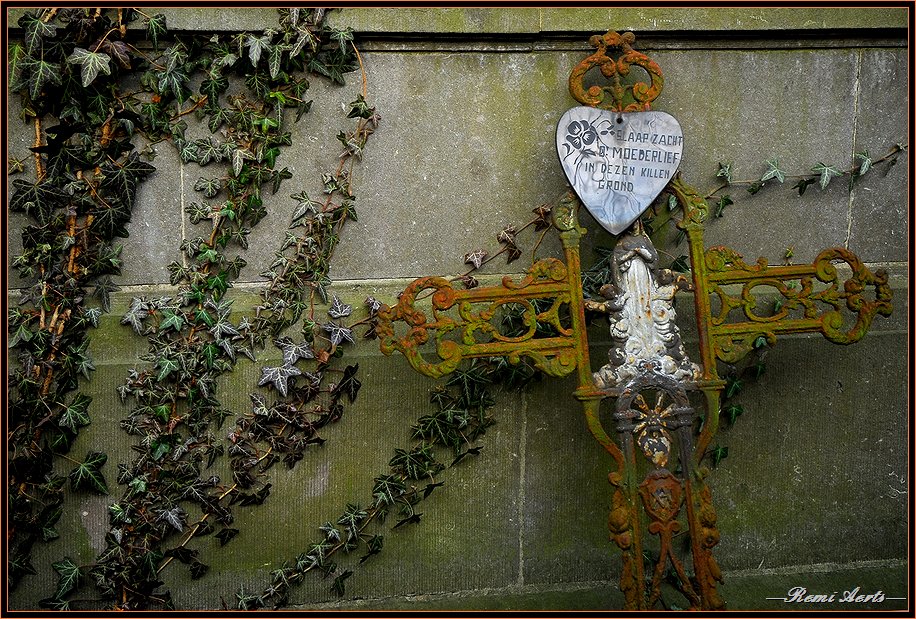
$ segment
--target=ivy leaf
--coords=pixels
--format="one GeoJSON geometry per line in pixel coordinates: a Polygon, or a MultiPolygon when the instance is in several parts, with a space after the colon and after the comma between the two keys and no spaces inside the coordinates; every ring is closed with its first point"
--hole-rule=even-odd
{"type": "Polygon", "coordinates": [[[340,345],[343,341],[354,342],[351,329],[345,327],[333,322],[322,324],[322,328],[329,333],[329,338],[333,346],[340,345]]]}
{"type": "Polygon", "coordinates": [[[79,566],[69,557],[65,557],[63,560],[53,563],[52,567],[59,575],[57,587],[54,598],[60,599],[77,587],[80,576],[79,566]]]}
{"type": "Polygon", "coordinates": [[[475,269],[479,269],[489,253],[482,249],[479,249],[472,252],[467,253],[464,257],[464,263],[473,265],[475,269]]]}
{"type": "Polygon", "coordinates": [[[355,377],[359,366],[358,364],[347,366],[344,370],[343,377],[333,390],[332,395],[337,396],[341,393],[345,393],[351,403],[355,401],[359,390],[361,386],[361,382],[355,377]]]}
{"type": "Polygon", "coordinates": [[[161,368],[156,380],[161,383],[166,377],[179,368],[179,361],[166,357],[160,357],[156,367],[161,368]]]}
{"type": "Polygon", "coordinates": [[[714,467],[717,467],[720,462],[728,456],[729,447],[723,447],[717,444],[710,451],[711,460],[714,467]]]}
{"type": "Polygon", "coordinates": [[[272,79],[276,79],[280,71],[282,58],[282,54],[285,48],[279,44],[270,49],[268,60],[269,73],[272,79]]]}
{"type": "Polygon", "coordinates": [[[135,191],[140,182],[156,170],[153,166],[140,160],[138,152],[132,152],[124,162],[120,164],[109,162],[102,167],[103,178],[101,186],[105,188],[110,188],[124,198],[126,202],[132,203],[135,191]]]}
{"type": "Polygon", "coordinates": [[[253,154],[246,149],[235,149],[232,154],[232,163],[234,175],[238,177],[241,173],[245,160],[253,160],[254,158],[253,154]]]}
{"type": "Polygon", "coordinates": [[[224,546],[226,544],[231,540],[239,533],[239,529],[230,528],[226,527],[219,531],[215,536],[220,542],[220,546],[224,546]]]}
{"type": "Polygon", "coordinates": [[[341,539],[340,531],[330,522],[327,522],[319,527],[319,530],[323,532],[327,541],[331,543],[335,543],[340,541],[341,539]]]}
{"type": "Polygon", "coordinates": [[[141,298],[133,297],[128,310],[122,318],[120,324],[130,324],[137,334],[142,334],[142,320],[146,318],[149,314],[147,303],[141,298]]]}
{"type": "Polygon", "coordinates": [[[341,30],[336,29],[332,29],[330,37],[333,40],[337,41],[339,46],[343,49],[347,43],[353,40],[353,29],[349,27],[341,30]]]}
{"type": "Polygon", "coordinates": [[[104,477],[100,470],[107,460],[107,455],[103,453],[90,451],[83,462],[73,469],[69,475],[70,484],[72,489],[77,490],[84,488],[94,489],[102,494],[108,494],[108,489],[104,477]]]}
{"type": "Polygon", "coordinates": [[[42,60],[35,60],[29,63],[30,71],[30,76],[28,80],[29,92],[31,99],[38,100],[44,87],[49,84],[61,84],[61,75],[60,64],[48,62],[42,60]]]}
{"type": "Polygon", "coordinates": [[[799,196],[802,196],[805,192],[808,186],[817,182],[815,178],[810,178],[808,179],[800,179],[793,187],[793,189],[798,189],[799,196]]]}
{"type": "Polygon", "coordinates": [[[734,204],[731,196],[726,194],[721,197],[720,198],[715,208],[714,213],[714,217],[722,217],[724,213],[724,209],[728,206],[734,204]]]}
{"type": "Polygon", "coordinates": [[[129,50],[127,44],[121,41],[106,39],[103,43],[101,48],[105,50],[111,57],[113,57],[120,66],[126,69],[131,69],[129,50]]]}
{"type": "Polygon", "coordinates": [[[765,162],[769,165],[769,169],[760,179],[761,182],[774,178],[780,183],[783,183],[785,179],[785,173],[779,166],[778,159],[774,158],[765,162]]]}
{"type": "Polygon", "coordinates": [[[201,578],[210,569],[209,566],[199,561],[193,561],[189,566],[191,579],[194,580],[201,578]]]}
{"type": "Polygon", "coordinates": [[[345,584],[346,579],[350,577],[354,573],[350,570],[346,570],[336,577],[330,590],[342,598],[345,592],[345,584]]]}
{"type": "Polygon", "coordinates": [[[162,314],[163,318],[159,325],[159,330],[164,331],[170,328],[174,329],[176,332],[180,332],[185,322],[181,312],[174,312],[171,310],[164,310],[162,314]]]}
{"type": "Polygon", "coordinates": [[[187,515],[179,505],[171,509],[165,510],[161,510],[159,513],[158,520],[163,520],[173,527],[180,533],[184,531],[187,515]]]}
{"type": "Polygon", "coordinates": [[[207,179],[200,177],[196,182],[194,186],[194,191],[203,191],[206,198],[211,198],[217,195],[221,189],[221,181],[219,178],[207,179]]]}
{"type": "Polygon", "coordinates": [[[670,269],[677,272],[684,273],[690,273],[690,266],[688,256],[682,255],[675,259],[672,263],[670,269]]]}
{"type": "Polygon", "coordinates": [[[290,366],[300,359],[314,359],[315,355],[309,343],[304,341],[298,344],[288,337],[282,337],[274,341],[275,345],[282,350],[283,358],[283,365],[290,366]]]}
{"type": "Polygon", "coordinates": [[[398,521],[391,529],[395,529],[401,526],[406,524],[410,524],[419,523],[421,520],[422,513],[414,513],[409,516],[405,518],[398,521]]]}
{"type": "Polygon", "coordinates": [[[270,49],[270,37],[266,35],[259,37],[249,34],[245,41],[245,46],[249,48],[249,58],[253,67],[257,67],[258,63],[263,52],[270,49]]]}
{"type": "Polygon", "coordinates": [[[147,31],[147,36],[152,42],[155,50],[158,51],[158,45],[159,37],[167,33],[166,18],[164,14],[156,14],[156,15],[145,20],[147,31]]]}
{"type": "Polygon", "coordinates": [[[858,176],[862,176],[866,174],[870,169],[872,165],[872,160],[867,150],[864,151],[855,153],[855,157],[861,162],[857,173],[858,176]]]}
{"type": "Polygon", "coordinates": [[[333,300],[332,305],[328,310],[328,315],[334,319],[338,319],[350,316],[352,312],[352,306],[341,302],[339,298],[335,295],[333,295],[333,300]]]}
{"type": "Polygon", "coordinates": [[[111,70],[109,64],[110,58],[107,54],[96,52],[91,52],[83,48],[76,47],[71,55],[67,57],[67,61],[72,64],[76,64],[81,66],[81,83],[84,88],[89,86],[96,78],[100,72],[106,75],[111,75],[111,70]]]}
{"type": "Polygon", "coordinates": [[[60,611],[71,611],[70,602],[66,600],[62,600],[55,597],[45,598],[39,601],[39,607],[46,609],[60,611]]]}
{"type": "Polygon", "coordinates": [[[40,19],[37,14],[30,13],[26,13],[17,22],[20,27],[24,29],[25,33],[25,41],[30,55],[42,42],[42,38],[49,38],[55,35],[56,26],[45,22],[40,19]]]}
{"type": "Polygon", "coordinates": [[[734,425],[737,418],[739,416],[744,412],[743,406],[736,404],[731,404],[725,408],[724,413],[730,424],[734,425]]]}
{"type": "MultiPolygon", "coordinates": [[[[19,90],[23,85],[20,81],[23,69],[28,63],[26,50],[22,45],[15,43],[10,45],[9,58],[9,86],[11,90],[19,90]]],[[[14,160],[11,157],[11,164],[13,160],[18,164],[15,168],[15,172],[23,172],[22,161],[14,160]]]]}
{"type": "Polygon", "coordinates": [[[349,104],[350,109],[347,115],[347,118],[360,118],[367,119],[371,117],[374,112],[374,109],[368,105],[361,93],[357,97],[357,99],[349,104]]]}
{"type": "Polygon", "coordinates": [[[423,499],[428,498],[435,488],[443,486],[446,482],[438,482],[434,483],[430,483],[424,487],[423,495],[423,499]]]}
{"type": "Polygon", "coordinates": [[[819,183],[822,190],[826,188],[833,177],[842,176],[842,172],[832,166],[826,165],[819,161],[818,164],[811,169],[815,173],[819,174],[819,183]]]}
{"type": "Polygon", "coordinates": [[[458,463],[462,460],[469,455],[479,455],[482,450],[482,446],[477,447],[469,448],[467,450],[459,454],[452,462],[449,466],[453,466],[458,463]]]}
{"type": "Polygon", "coordinates": [[[725,398],[732,398],[740,392],[742,388],[742,384],[740,380],[736,378],[731,378],[727,383],[725,389],[725,398]]]}
{"type": "Polygon", "coordinates": [[[725,178],[726,184],[731,184],[732,180],[732,163],[726,163],[718,162],[719,169],[716,176],[725,178]]]}
{"type": "Polygon", "coordinates": [[[272,384],[282,397],[286,397],[288,386],[288,378],[303,374],[296,366],[280,366],[278,367],[262,367],[262,376],[258,384],[259,386],[263,386],[269,383],[272,384]]]}
{"type": "Polygon", "coordinates": [[[379,535],[375,535],[366,541],[368,553],[359,559],[359,564],[361,564],[367,560],[372,556],[379,553],[383,546],[383,536],[379,535]]]}
{"type": "Polygon", "coordinates": [[[58,422],[59,427],[68,428],[73,432],[77,432],[79,427],[90,425],[90,418],[87,409],[93,398],[82,393],[78,393],[71,404],[65,409],[58,422]]]}

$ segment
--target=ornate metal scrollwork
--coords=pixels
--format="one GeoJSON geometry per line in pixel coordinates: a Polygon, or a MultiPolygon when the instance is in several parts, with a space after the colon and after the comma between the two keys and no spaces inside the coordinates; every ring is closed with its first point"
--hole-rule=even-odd
{"type": "Polygon", "coordinates": [[[621,112],[646,111],[663,89],[664,81],[660,67],[646,55],[632,49],[631,45],[635,40],[635,35],[631,32],[618,33],[610,31],[604,35],[595,35],[590,38],[588,42],[598,50],[580,62],[572,71],[569,78],[569,90],[573,97],[584,105],[621,112]],[[593,85],[586,89],[583,82],[586,74],[595,67],[599,68],[602,75],[611,80],[611,84],[606,86],[593,85]],[[623,83],[620,77],[627,77],[633,65],[643,68],[650,76],[650,83],[638,81],[629,85],[623,83]],[[620,54],[616,59],[608,55],[608,50],[619,50],[620,54]]]}
{"type": "Polygon", "coordinates": [[[727,247],[713,247],[706,252],[705,263],[708,272],[709,292],[718,298],[720,309],[718,315],[711,316],[712,332],[716,356],[727,363],[737,361],[749,352],[757,338],[763,337],[773,344],[778,334],[820,332],[833,343],[846,344],[856,342],[865,335],[875,315],[889,316],[892,309],[887,273],[881,270],[872,273],[853,253],[841,248],[823,250],[810,265],[771,266],[761,257],[754,266],[746,264],[738,253],[727,247]],[[775,312],[759,313],[757,289],[764,288],[778,292],[780,301],[775,312]],[[852,274],[842,282],[835,262],[847,263],[852,274]],[[735,309],[743,315],[744,321],[727,322],[735,309]],[[726,285],[741,285],[740,293],[728,293],[726,285]],[[855,315],[852,325],[843,315],[844,308],[855,315]],[[869,286],[873,289],[872,298],[868,298],[864,293],[869,286]]]}
{"type": "MultiPolygon", "coordinates": [[[[578,386],[574,394],[582,403],[587,428],[615,462],[608,478],[613,488],[608,524],[610,535],[623,554],[620,584],[628,609],[651,609],[660,599],[662,578],[670,566],[677,584],[692,609],[712,610],[725,607],[716,587],[723,577],[711,551],[719,542],[717,516],[701,462],[717,430],[721,394],[725,384],[718,376],[717,362],[740,360],[761,336],[773,344],[780,333],[820,332],[832,342],[847,344],[862,338],[875,316],[891,314],[891,293],[885,272],[870,272],[855,255],[844,249],[825,249],[811,265],[770,267],[763,259],[750,266],[734,251],[725,247],[704,248],[703,227],[710,210],[700,193],[676,176],[666,187],[682,207],[683,218],[676,224],[686,232],[690,249],[691,279],[656,268],[657,252],[639,226],[619,239],[613,255],[614,279],[603,288],[604,302],[583,300],[578,243],[585,230],[577,223],[577,198],[569,192],[553,210],[553,222],[564,245],[565,263],[552,259],[537,261],[520,282],[505,277],[501,286],[457,291],[447,279],[432,277],[416,280],[405,289],[396,305],[380,309],[378,332],[384,354],[400,350],[416,370],[435,378],[453,371],[463,358],[504,356],[514,363],[526,356],[549,375],[562,376],[578,370],[578,386]],[[584,312],[586,307],[609,314],[613,344],[606,364],[593,374],[590,366],[584,312]],[[692,289],[700,354],[699,365],[686,356],[674,318],[673,297],[678,290],[692,289]],[[522,306],[526,332],[509,336],[502,334],[492,321],[507,303],[522,306]],[[782,297],[780,310],[767,316],[758,312],[756,289],[766,285],[782,297]],[[648,585],[644,564],[644,534],[657,536],[659,552],[648,585]],[[686,530],[690,545],[692,575],[673,548],[673,536],[686,530]],[[601,422],[600,403],[615,398],[615,441],[601,422]],[[705,415],[699,432],[689,392],[705,397],[705,415]],[[419,351],[433,336],[440,362],[426,361],[419,351]],[[424,290],[431,296],[429,315],[415,306],[424,290]],[[835,262],[845,262],[853,273],[841,283],[835,262]],[[551,326],[554,335],[538,338],[538,323],[551,326]],[[549,300],[549,309],[536,310],[534,300],[549,300]],[[395,323],[405,323],[408,332],[396,336],[395,323]],[[850,327],[841,312],[844,308],[856,318],[850,327]],[[712,298],[719,300],[719,313],[712,311],[712,298]],[[743,320],[729,322],[743,312],[743,320]],[[742,287],[734,294],[728,286],[742,287]]],[[[610,32],[589,39],[598,51],[580,62],[569,76],[570,93],[582,104],[622,112],[647,110],[664,85],[658,65],[630,47],[635,36],[610,32]],[[651,83],[622,84],[632,65],[643,67],[651,77],[651,83]],[[583,87],[584,74],[597,66],[612,85],[583,87]],[[608,50],[620,50],[619,59],[608,57],[608,50]]]]}

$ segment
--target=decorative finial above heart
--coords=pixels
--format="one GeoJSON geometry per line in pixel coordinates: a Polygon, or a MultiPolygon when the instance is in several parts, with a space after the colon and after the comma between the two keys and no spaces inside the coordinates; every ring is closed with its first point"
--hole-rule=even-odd
{"type": "Polygon", "coordinates": [[[661,93],[664,81],[660,67],[647,56],[633,49],[635,34],[610,32],[592,36],[588,42],[598,50],[581,61],[569,75],[569,89],[572,96],[587,107],[572,108],[563,115],[557,128],[557,150],[568,179],[584,204],[601,225],[614,234],[622,232],[646,209],[674,175],[680,162],[684,139],[678,121],[666,113],[650,111],[650,105],[661,93]],[[605,79],[603,84],[586,82],[586,75],[596,68],[605,79]],[[633,80],[633,67],[645,70],[649,82],[633,80]]]}

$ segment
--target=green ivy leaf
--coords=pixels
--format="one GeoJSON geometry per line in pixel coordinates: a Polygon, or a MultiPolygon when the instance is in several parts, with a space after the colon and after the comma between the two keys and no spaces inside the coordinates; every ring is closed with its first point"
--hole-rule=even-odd
{"type": "Polygon", "coordinates": [[[720,462],[728,456],[728,447],[723,447],[717,444],[710,451],[711,460],[714,467],[717,467],[720,462]]]}
{"type": "Polygon", "coordinates": [[[370,107],[360,92],[354,101],[349,104],[350,109],[346,118],[359,118],[368,119],[374,114],[374,108],[370,107]]]}
{"type": "Polygon", "coordinates": [[[778,159],[774,158],[766,161],[769,167],[768,171],[760,178],[761,182],[774,178],[780,183],[783,183],[785,179],[785,173],[779,166],[778,159]]]}
{"type": "Polygon", "coordinates": [[[246,149],[236,148],[232,154],[232,163],[234,175],[237,177],[241,174],[245,160],[254,160],[254,155],[246,149]]]}
{"type": "Polygon", "coordinates": [[[798,189],[799,196],[803,196],[808,186],[817,182],[815,178],[810,178],[808,179],[800,179],[793,187],[793,189],[798,189]]]}
{"type": "Polygon", "coordinates": [[[166,377],[179,368],[179,361],[166,357],[160,357],[156,367],[161,368],[156,380],[159,382],[163,381],[166,377]]]}
{"type": "Polygon", "coordinates": [[[826,188],[830,182],[830,180],[834,177],[842,176],[842,172],[834,167],[825,164],[819,161],[818,164],[811,169],[815,173],[819,174],[819,183],[822,190],[826,188]]]}
{"type": "Polygon", "coordinates": [[[287,380],[291,377],[303,374],[296,366],[279,366],[277,367],[262,367],[262,375],[258,385],[263,386],[267,384],[272,384],[282,397],[286,397],[287,393],[287,380]]]}
{"type": "Polygon", "coordinates": [[[690,273],[690,265],[688,256],[682,255],[675,259],[672,263],[670,269],[677,272],[684,273],[690,273]]]}
{"type": "MultiPolygon", "coordinates": [[[[23,85],[20,80],[24,69],[28,62],[28,57],[25,48],[17,43],[10,45],[9,56],[9,88],[12,90],[19,90],[23,85]]],[[[18,167],[19,172],[23,171],[21,162],[18,167]]]]}
{"type": "Polygon", "coordinates": [[[164,310],[162,314],[163,318],[159,324],[159,330],[164,331],[170,328],[174,329],[176,332],[180,332],[185,323],[185,321],[182,313],[169,310],[164,310]]]}
{"type": "Polygon", "coordinates": [[[734,203],[730,195],[726,194],[726,195],[721,196],[715,208],[714,213],[714,217],[722,217],[724,213],[724,209],[728,206],[733,205],[734,203]]]}
{"type": "Polygon", "coordinates": [[[270,48],[268,59],[269,74],[272,79],[276,79],[280,72],[282,57],[282,55],[286,48],[281,45],[277,45],[270,48]]]}
{"type": "Polygon", "coordinates": [[[29,94],[32,100],[38,100],[44,87],[49,84],[61,84],[61,72],[60,65],[56,63],[47,62],[42,59],[29,62],[30,75],[27,83],[29,87],[29,94]]]}
{"type": "Polygon", "coordinates": [[[724,413],[730,424],[734,424],[737,417],[741,415],[744,411],[743,406],[736,404],[731,404],[725,408],[724,413]]]}
{"type": "Polygon", "coordinates": [[[719,169],[716,176],[725,178],[726,184],[731,184],[732,180],[732,163],[726,163],[718,162],[719,169]]]}
{"type": "Polygon", "coordinates": [[[70,592],[77,587],[80,576],[80,568],[70,557],[66,557],[60,561],[52,563],[52,567],[59,575],[57,587],[54,598],[61,599],[70,592]]]}
{"type": "Polygon", "coordinates": [[[222,187],[220,178],[207,179],[200,177],[196,182],[194,186],[194,191],[203,191],[206,198],[211,198],[217,195],[222,187]]]}
{"type": "Polygon", "coordinates": [[[41,44],[43,39],[54,36],[57,26],[43,21],[39,18],[37,14],[30,13],[26,13],[17,22],[20,27],[24,29],[25,39],[29,55],[35,52],[41,44]]]}
{"type": "Polygon", "coordinates": [[[72,489],[77,490],[84,488],[94,489],[102,494],[108,494],[108,489],[104,477],[100,470],[107,460],[107,455],[103,453],[90,451],[83,462],[73,469],[69,475],[70,484],[72,489]]]}
{"type": "Polygon", "coordinates": [[[725,388],[725,398],[731,398],[741,391],[742,387],[741,381],[737,378],[733,378],[728,380],[725,388]]]}
{"type": "Polygon", "coordinates": [[[372,556],[379,553],[382,549],[383,545],[383,536],[379,535],[375,535],[366,541],[368,553],[359,559],[359,563],[361,564],[367,560],[372,556]]]}
{"type": "Polygon", "coordinates": [[[78,393],[71,404],[65,409],[58,422],[59,427],[68,428],[73,432],[77,432],[78,428],[86,426],[90,424],[90,418],[88,412],[88,407],[93,398],[82,393],[78,393]]]}
{"type": "Polygon", "coordinates": [[[865,175],[870,169],[872,165],[872,160],[867,150],[864,151],[855,153],[855,156],[860,162],[859,168],[856,174],[859,176],[865,175]]]}
{"type": "Polygon", "coordinates": [[[330,590],[341,597],[345,594],[345,584],[346,579],[350,577],[354,573],[350,570],[346,570],[336,577],[330,590]]]}
{"type": "Polygon", "coordinates": [[[87,87],[95,80],[99,73],[110,75],[111,71],[109,64],[110,56],[106,54],[97,52],[91,52],[83,48],[76,47],[71,55],[66,59],[69,63],[81,66],[81,81],[83,88],[87,87]]]}
{"type": "Polygon", "coordinates": [[[253,67],[257,67],[259,61],[263,51],[270,51],[270,37],[266,35],[259,37],[249,34],[248,34],[245,40],[245,45],[249,50],[249,58],[253,67]]]}
{"type": "Polygon", "coordinates": [[[229,528],[228,527],[220,530],[215,536],[218,540],[220,542],[220,546],[224,546],[239,533],[239,529],[229,528]]]}
{"type": "Polygon", "coordinates": [[[147,18],[145,21],[148,39],[152,41],[155,50],[158,51],[158,44],[159,38],[167,33],[166,18],[164,14],[157,14],[151,18],[147,18]]]}

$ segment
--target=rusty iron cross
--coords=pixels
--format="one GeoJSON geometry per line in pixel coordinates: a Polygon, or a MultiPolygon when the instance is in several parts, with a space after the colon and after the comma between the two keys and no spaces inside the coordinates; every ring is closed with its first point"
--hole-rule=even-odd
{"type": "MultiPolygon", "coordinates": [[[[750,266],[732,248],[704,246],[703,233],[709,207],[697,191],[674,174],[663,190],[678,201],[683,217],[676,224],[686,233],[690,254],[690,279],[656,267],[657,253],[638,219],[617,240],[613,255],[615,278],[603,288],[604,303],[584,299],[578,241],[585,232],[578,222],[579,199],[572,190],[552,208],[552,220],[564,247],[565,262],[554,258],[538,259],[518,282],[507,275],[499,286],[456,290],[446,278],[418,278],[405,289],[394,306],[381,308],[378,330],[383,354],[400,351],[417,371],[434,378],[447,375],[466,359],[504,357],[514,364],[525,358],[549,376],[562,377],[577,371],[578,385],[573,395],[582,402],[587,429],[614,460],[609,533],[623,554],[620,584],[627,609],[653,609],[659,601],[663,577],[673,569],[679,589],[693,609],[722,609],[725,605],[716,588],[723,578],[711,551],[718,543],[717,517],[702,460],[718,427],[721,397],[726,383],[718,374],[718,362],[735,363],[750,353],[761,338],[772,345],[781,334],[821,332],[831,342],[848,345],[864,337],[875,315],[888,316],[893,310],[886,272],[870,272],[852,252],[839,248],[823,250],[811,265],[771,266],[762,258],[750,266]],[[589,362],[585,309],[608,313],[613,344],[607,363],[594,373],[589,362]],[[699,341],[699,364],[685,354],[671,301],[678,290],[692,290],[699,341]],[[501,308],[522,306],[527,334],[501,334],[498,323],[501,308]],[[758,314],[755,291],[759,287],[775,291],[783,298],[779,311],[772,315],[758,314]],[[647,571],[643,552],[648,535],[657,536],[658,561],[647,571]],[[672,544],[674,534],[686,531],[690,541],[689,558],[680,559],[672,544]],[[614,427],[609,433],[598,412],[602,403],[612,402],[614,427]],[[701,420],[690,398],[694,393],[706,413],[701,420]],[[552,336],[542,336],[537,324],[550,325],[552,336]],[[418,300],[429,300],[420,310],[418,300]]],[[[569,78],[569,91],[583,105],[617,114],[647,112],[665,83],[657,63],[632,48],[634,34],[609,32],[589,39],[597,51],[576,65],[569,78]],[[650,82],[624,83],[632,65],[647,71],[650,82]],[[585,75],[596,67],[607,80],[605,86],[584,86],[585,75]]]]}

